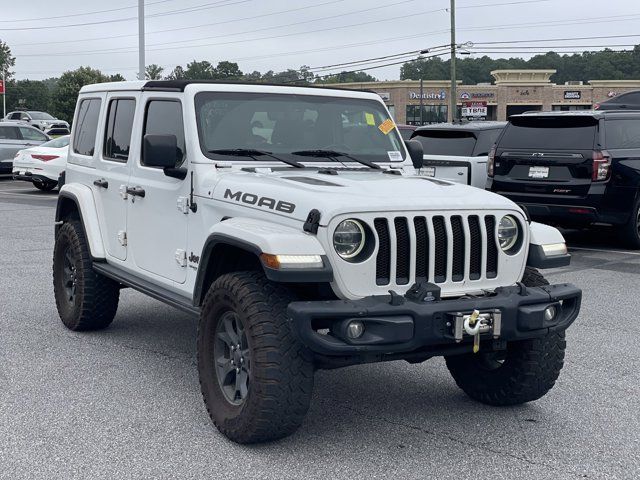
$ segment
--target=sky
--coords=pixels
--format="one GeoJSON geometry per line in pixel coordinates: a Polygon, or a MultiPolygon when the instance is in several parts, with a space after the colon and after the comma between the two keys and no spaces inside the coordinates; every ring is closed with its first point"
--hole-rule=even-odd
{"type": "MultiPolygon", "coordinates": [[[[330,67],[338,64],[430,49],[429,56],[445,52],[439,46],[450,44],[449,0],[145,0],[146,64],[161,64],[166,75],[177,65],[184,66],[192,60],[207,60],[214,64],[221,60],[237,61],[242,72],[295,69],[307,64],[318,75],[397,62],[417,57],[415,53],[354,66],[330,67]]],[[[16,58],[14,72],[17,79],[42,79],[56,76],[80,66],[91,66],[109,74],[121,73],[127,79],[135,79],[138,71],[138,29],[136,0],[89,1],[85,0],[0,0],[0,39],[8,44],[16,58]]],[[[493,58],[515,56],[527,58],[538,52],[597,50],[605,47],[622,50],[640,42],[640,0],[456,0],[456,44],[466,44],[471,56],[489,55],[493,58]],[[570,40],[590,36],[620,36],[616,38],[570,40]]],[[[366,71],[380,80],[399,79],[400,64],[366,71]]]]}

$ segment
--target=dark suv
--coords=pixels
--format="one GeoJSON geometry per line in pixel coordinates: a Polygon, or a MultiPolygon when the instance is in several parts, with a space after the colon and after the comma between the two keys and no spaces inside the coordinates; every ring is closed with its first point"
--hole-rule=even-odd
{"type": "Polygon", "coordinates": [[[534,219],[562,226],[586,226],[598,223],[613,225],[618,228],[624,240],[633,248],[640,248],[640,112],[600,111],[534,113],[512,116],[489,156],[487,188],[525,206],[534,219]]]}
{"type": "Polygon", "coordinates": [[[603,111],[608,110],[640,110],[640,91],[630,91],[632,92],[623,93],[605,101],[594,105],[594,109],[603,111]]]}

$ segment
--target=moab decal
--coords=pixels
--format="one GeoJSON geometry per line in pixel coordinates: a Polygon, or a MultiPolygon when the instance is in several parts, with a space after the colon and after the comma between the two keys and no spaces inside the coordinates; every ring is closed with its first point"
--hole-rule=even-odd
{"type": "Polygon", "coordinates": [[[269,209],[289,214],[293,213],[296,207],[293,203],[282,201],[267,197],[261,197],[255,194],[238,191],[233,193],[230,189],[226,189],[224,196],[225,199],[230,199],[240,203],[244,203],[250,205],[255,205],[259,207],[265,207],[269,209]]]}

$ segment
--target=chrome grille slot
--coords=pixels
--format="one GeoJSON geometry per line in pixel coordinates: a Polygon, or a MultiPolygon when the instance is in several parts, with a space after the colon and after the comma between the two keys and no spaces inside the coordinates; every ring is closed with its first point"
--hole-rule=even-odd
{"type": "Polygon", "coordinates": [[[427,281],[438,284],[454,283],[496,278],[498,273],[498,251],[495,236],[496,220],[494,215],[479,216],[473,215],[454,214],[449,216],[444,215],[407,217],[399,216],[391,219],[375,218],[373,222],[378,241],[378,248],[376,260],[376,284],[380,286],[392,285],[405,286],[417,281],[427,281]]]}

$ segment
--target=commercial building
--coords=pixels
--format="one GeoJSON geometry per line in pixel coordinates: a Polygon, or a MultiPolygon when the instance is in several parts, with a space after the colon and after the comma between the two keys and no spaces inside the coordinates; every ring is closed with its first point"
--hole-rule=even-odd
{"type": "MultiPolygon", "coordinates": [[[[472,119],[505,120],[511,115],[528,111],[575,110],[592,108],[594,104],[630,90],[640,90],[640,80],[592,80],[584,84],[580,82],[568,82],[563,85],[553,84],[550,79],[556,70],[497,70],[490,72],[495,81],[490,84],[464,85],[459,81],[457,89],[459,117],[472,119]]],[[[441,122],[452,120],[449,110],[450,96],[450,80],[423,81],[421,94],[421,82],[416,80],[351,83],[335,85],[344,88],[374,91],[381,96],[389,108],[397,123],[416,125],[441,122]]]]}

